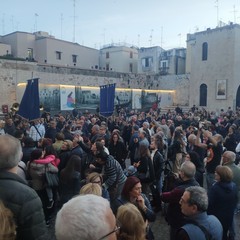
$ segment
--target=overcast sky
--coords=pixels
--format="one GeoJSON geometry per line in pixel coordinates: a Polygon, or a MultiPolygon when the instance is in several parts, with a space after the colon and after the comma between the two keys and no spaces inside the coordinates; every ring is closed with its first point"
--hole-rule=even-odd
{"type": "Polygon", "coordinates": [[[69,41],[73,41],[89,47],[98,48],[106,44],[124,42],[135,45],[139,47],[161,46],[165,49],[177,47],[186,47],[186,34],[206,30],[206,28],[215,28],[218,20],[228,24],[229,22],[240,23],[240,0],[144,0],[37,0],[1,0],[0,9],[0,35],[4,35],[16,31],[32,32],[39,31],[44,31],[49,33],[57,38],[69,41]]]}

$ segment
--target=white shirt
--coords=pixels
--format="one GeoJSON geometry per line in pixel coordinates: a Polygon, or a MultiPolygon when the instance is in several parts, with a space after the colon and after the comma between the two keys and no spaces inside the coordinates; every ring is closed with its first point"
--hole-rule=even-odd
{"type": "Polygon", "coordinates": [[[44,137],[45,133],[45,129],[44,125],[40,124],[35,125],[31,126],[29,133],[29,137],[31,137],[34,141],[38,141],[42,138],[44,137]],[[37,130],[38,128],[38,132],[37,130]]]}

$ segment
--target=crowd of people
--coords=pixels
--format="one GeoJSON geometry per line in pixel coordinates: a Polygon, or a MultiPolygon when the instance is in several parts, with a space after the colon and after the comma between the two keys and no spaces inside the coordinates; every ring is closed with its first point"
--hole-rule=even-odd
{"type": "Polygon", "coordinates": [[[208,112],[203,109],[199,110],[194,105],[189,112],[169,111],[163,115],[159,109],[150,109],[147,113],[122,109],[115,115],[107,118],[87,112],[83,113],[75,109],[72,113],[60,113],[53,115],[45,111],[41,117],[29,122],[16,114],[6,115],[0,124],[0,221],[6,223],[1,226],[0,239],[47,239],[47,227],[51,218],[57,212],[55,229],[57,240],[72,239],[94,240],[107,239],[130,240],[155,239],[150,223],[155,221],[157,212],[162,211],[169,226],[169,239],[237,239],[233,216],[240,210],[240,169],[239,165],[240,141],[240,112],[231,110],[216,112],[208,112]]]}

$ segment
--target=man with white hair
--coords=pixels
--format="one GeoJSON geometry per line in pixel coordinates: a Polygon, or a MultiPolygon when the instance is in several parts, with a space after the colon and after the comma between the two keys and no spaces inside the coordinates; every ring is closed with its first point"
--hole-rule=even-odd
{"type": "Polygon", "coordinates": [[[86,195],[80,195],[72,199],[66,203],[58,213],[56,218],[55,231],[57,240],[104,240],[117,240],[116,233],[119,229],[116,225],[116,220],[113,214],[108,201],[102,197],[90,194],[86,195]]]}
{"type": "Polygon", "coordinates": [[[147,138],[149,141],[151,136],[152,136],[151,132],[149,128],[150,125],[149,122],[145,121],[144,123],[143,121],[142,127],[138,130],[144,130],[147,134],[147,138]]]}
{"type": "Polygon", "coordinates": [[[3,202],[5,206],[11,210],[13,214],[16,221],[17,229],[17,235],[16,239],[35,240],[33,239],[43,240],[47,239],[46,233],[47,231],[41,201],[36,192],[31,188],[27,184],[27,182],[17,175],[18,164],[22,157],[22,148],[19,140],[15,138],[10,135],[1,135],[0,138],[0,198],[3,202]]]}
{"type": "Polygon", "coordinates": [[[229,167],[232,170],[233,174],[233,179],[232,181],[237,184],[238,189],[239,207],[240,209],[240,168],[234,163],[236,158],[236,154],[234,152],[230,151],[225,151],[222,156],[222,165],[229,167]]]}

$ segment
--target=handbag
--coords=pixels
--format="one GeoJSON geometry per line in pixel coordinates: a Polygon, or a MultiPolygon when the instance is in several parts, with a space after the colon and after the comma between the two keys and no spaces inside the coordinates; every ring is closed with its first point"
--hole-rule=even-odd
{"type": "Polygon", "coordinates": [[[45,168],[45,180],[47,187],[57,187],[59,184],[59,178],[57,173],[53,173],[48,171],[46,171],[46,165],[45,168]]]}

